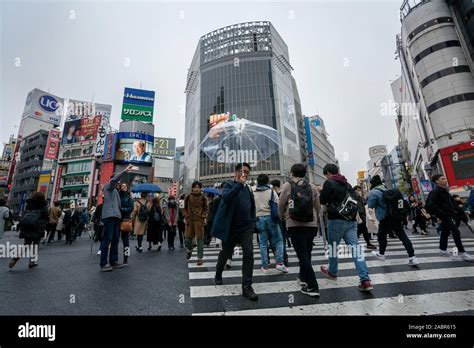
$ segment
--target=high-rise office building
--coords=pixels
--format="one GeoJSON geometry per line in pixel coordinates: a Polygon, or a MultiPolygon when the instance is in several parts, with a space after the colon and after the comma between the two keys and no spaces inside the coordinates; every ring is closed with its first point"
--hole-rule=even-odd
{"type": "Polygon", "coordinates": [[[200,149],[199,145],[212,126],[232,115],[272,127],[281,134],[282,148],[276,153],[264,161],[260,161],[252,170],[253,175],[264,173],[286,179],[291,165],[301,161],[301,156],[297,123],[301,110],[295,82],[290,72],[294,69],[290,64],[288,47],[270,22],[259,21],[237,24],[218,29],[201,37],[198,44],[188,72],[186,90],[185,161],[185,186],[189,187],[192,180],[199,179],[208,185],[233,177],[234,164],[218,163],[210,160],[200,149]]]}

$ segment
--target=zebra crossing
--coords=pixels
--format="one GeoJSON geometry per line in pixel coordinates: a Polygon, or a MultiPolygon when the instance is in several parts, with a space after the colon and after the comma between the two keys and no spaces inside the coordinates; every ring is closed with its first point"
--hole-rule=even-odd
{"type": "MultiPolygon", "coordinates": [[[[339,269],[337,282],[325,278],[319,270],[320,265],[328,265],[321,238],[315,238],[315,245],[312,252],[312,262],[318,282],[321,298],[312,298],[300,293],[300,288],[296,281],[299,269],[297,257],[293,248],[287,248],[289,259],[289,274],[283,274],[275,270],[275,260],[271,257],[273,270],[266,274],[260,271],[261,263],[258,245],[254,241],[254,262],[253,287],[260,299],[254,303],[241,296],[242,254],[234,254],[231,269],[224,271],[223,276],[224,285],[214,286],[215,269],[219,250],[213,243],[204,249],[204,265],[196,266],[197,259],[194,254],[188,264],[190,287],[190,295],[193,302],[194,315],[430,315],[456,313],[474,313],[474,263],[463,261],[458,256],[445,257],[439,256],[439,236],[433,233],[426,236],[409,236],[420,264],[417,268],[408,265],[408,256],[401,241],[389,238],[385,261],[379,261],[372,255],[370,250],[365,249],[365,260],[369,268],[370,277],[375,289],[370,294],[357,291],[359,280],[351,257],[345,256],[339,259],[339,269]]],[[[463,244],[468,252],[474,250],[474,237],[463,238],[463,244]]],[[[454,244],[450,238],[448,250],[453,250],[454,244]]],[[[365,247],[365,243],[359,242],[365,247]]]]}

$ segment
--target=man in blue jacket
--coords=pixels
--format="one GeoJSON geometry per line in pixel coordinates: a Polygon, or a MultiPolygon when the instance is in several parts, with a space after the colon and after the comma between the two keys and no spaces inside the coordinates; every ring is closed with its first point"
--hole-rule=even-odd
{"type": "Polygon", "coordinates": [[[215,285],[223,285],[222,275],[226,262],[232,255],[234,248],[237,244],[241,245],[243,252],[242,281],[242,295],[250,300],[254,301],[258,299],[252,287],[252,281],[254,261],[253,254],[253,234],[255,229],[256,219],[256,213],[255,202],[253,194],[246,182],[250,174],[250,165],[246,163],[238,163],[235,168],[235,176],[234,180],[225,183],[218,210],[214,219],[211,234],[222,240],[222,249],[219,254],[216,268],[215,285]]]}
{"type": "Polygon", "coordinates": [[[411,266],[417,266],[419,263],[415,255],[414,249],[402,226],[402,220],[389,215],[387,204],[383,197],[383,193],[387,190],[382,181],[379,175],[375,175],[370,182],[371,184],[371,189],[368,196],[368,207],[376,210],[375,211],[376,217],[379,222],[378,238],[379,246],[379,251],[373,251],[372,253],[379,261],[385,261],[385,253],[387,245],[387,235],[394,232],[403,244],[409,256],[408,263],[411,266]]]}

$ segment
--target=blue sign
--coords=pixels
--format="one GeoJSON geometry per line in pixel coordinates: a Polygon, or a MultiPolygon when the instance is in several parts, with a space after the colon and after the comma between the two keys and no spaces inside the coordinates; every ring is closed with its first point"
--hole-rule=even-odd
{"type": "Polygon", "coordinates": [[[41,97],[40,96],[39,103],[40,107],[47,112],[51,113],[55,111],[59,108],[58,101],[53,97],[49,95],[45,95],[41,97]]]}
{"type": "Polygon", "coordinates": [[[427,195],[428,194],[433,190],[432,185],[430,180],[422,179],[421,178],[420,183],[423,193],[427,195]]]}
{"type": "Polygon", "coordinates": [[[23,211],[25,207],[25,205],[27,198],[27,194],[28,193],[24,192],[21,197],[21,198],[19,206],[20,211],[23,211]]]}
{"type": "Polygon", "coordinates": [[[313,167],[315,163],[314,154],[312,144],[311,129],[310,120],[309,116],[304,118],[305,126],[306,141],[308,157],[308,162],[309,166],[313,167]]]}
{"type": "Polygon", "coordinates": [[[155,92],[153,91],[129,88],[125,87],[124,93],[123,104],[136,105],[148,107],[154,107],[155,92]]]}

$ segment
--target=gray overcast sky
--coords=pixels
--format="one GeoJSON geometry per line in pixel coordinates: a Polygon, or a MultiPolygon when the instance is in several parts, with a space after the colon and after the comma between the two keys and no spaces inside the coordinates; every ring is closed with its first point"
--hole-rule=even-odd
{"type": "Polygon", "coordinates": [[[112,126],[118,128],[124,86],[155,90],[155,135],[175,137],[178,145],[184,144],[184,115],[186,74],[200,36],[218,28],[237,23],[256,20],[271,21],[288,46],[304,114],[311,115],[318,113],[323,117],[343,173],[354,183],[357,170],[366,169],[369,146],[386,143],[390,151],[396,143],[397,135],[393,118],[381,115],[381,104],[392,99],[390,83],[400,72],[399,62],[394,60],[395,36],[400,30],[399,11],[401,0],[389,1],[308,1],[304,2],[262,1],[257,2],[97,1],[20,1],[0,0],[1,60],[0,107],[0,142],[6,141],[10,135],[17,132],[27,93],[34,88],[40,88],[62,97],[90,101],[94,92],[94,102],[112,104],[112,126]],[[15,67],[15,57],[21,58],[21,66],[15,67]]]}

